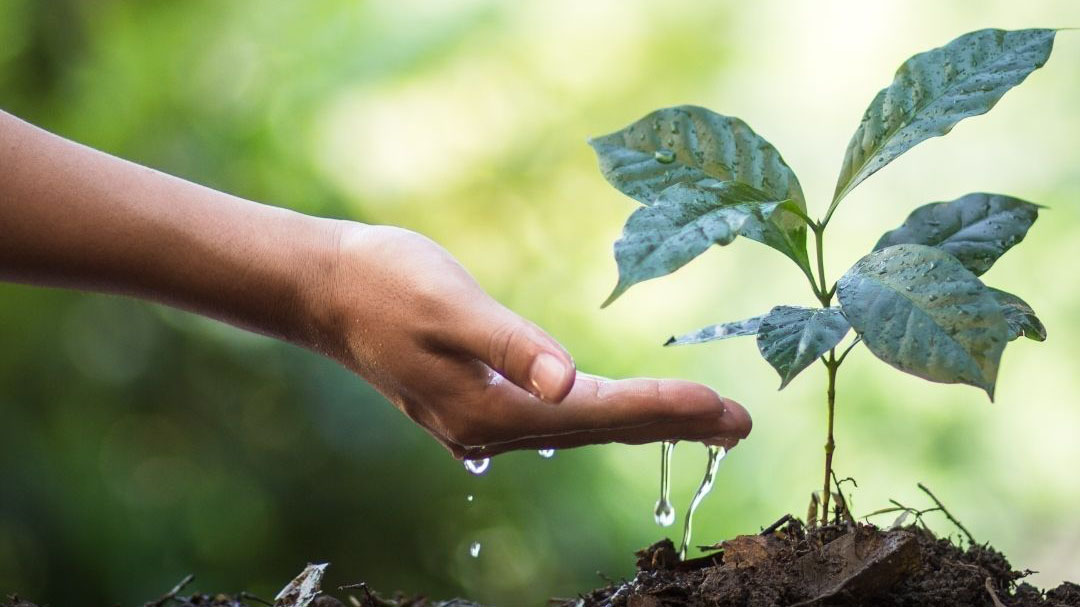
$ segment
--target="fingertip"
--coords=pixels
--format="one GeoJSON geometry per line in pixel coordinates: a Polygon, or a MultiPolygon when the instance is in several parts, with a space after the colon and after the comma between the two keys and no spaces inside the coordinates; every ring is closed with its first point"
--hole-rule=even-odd
{"type": "Polygon", "coordinates": [[[529,375],[530,391],[540,399],[553,404],[557,404],[563,401],[570,392],[574,384],[576,373],[576,368],[573,360],[568,354],[545,351],[538,354],[534,359],[530,367],[529,375]]]}
{"type": "Polygon", "coordinates": [[[742,405],[735,401],[727,398],[720,398],[723,404],[724,412],[721,421],[723,428],[723,436],[731,438],[743,439],[748,436],[752,429],[752,419],[749,413],[742,405]]]}

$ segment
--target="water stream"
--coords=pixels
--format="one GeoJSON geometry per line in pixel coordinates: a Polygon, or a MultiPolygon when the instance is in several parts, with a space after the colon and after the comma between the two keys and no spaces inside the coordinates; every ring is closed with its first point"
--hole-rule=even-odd
{"type": "Polygon", "coordinates": [[[686,515],[682,541],[679,552],[680,560],[685,560],[692,533],[692,520],[694,513],[704,498],[712,489],[719,464],[726,454],[726,450],[722,447],[716,446],[708,446],[708,460],[705,474],[702,481],[692,499],[686,515]]]}
{"type": "Polygon", "coordinates": [[[655,506],[654,513],[654,519],[657,524],[663,527],[673,525],[675,518],[675,511],[670,501],[670,477],[671,458],[675,443],[671,441],[664,441],[661,445],[661,466],[660,489],[660,497],[655,506]]]}

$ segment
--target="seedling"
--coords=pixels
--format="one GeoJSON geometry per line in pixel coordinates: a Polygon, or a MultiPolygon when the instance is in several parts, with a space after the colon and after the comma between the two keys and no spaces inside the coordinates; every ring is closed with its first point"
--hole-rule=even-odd
{"type": "Polygon", "coordinates": [[[1021,336],[1042,342],[1047,332],[1029,305],[1015,295],[987,286],[979,278],[1000,256],[1023,239],[1042,207],[1007,195],[976,193],[916,208],[901,226],[884,234],[870,253],[858,261],[835,283],[829,282],[824,269],[825,235],[838,205],[855,187],[897,157],[926,139],[947,134],[960,120],[986,113],[1010,90],[1049,59],[1056,29],[1003,30],[987,29],[963,35],[943,46],[911,57],[900,66],[892,83],[873,98],[848,146],[833,195],[822,220],[811,220],[799,181],[776,149],[741,120],[690,105],[657,110],[618,132],[590,140],[605,178],[616,188],[644,205],[631,214],[614,249],[620,278],[605,307],[636,283],[672,273],[714,245],[726,246],[740,236],[765,244],[789,258],[804,274],[820,308],[779,305],[761,316],[713,325],[669,340],[665,345],[693,344],[755,334],[760,355],[780,374],[781,389],[817,360],[826,370],[827,433],[819,518],[814,511],[810,519],[827,520],[832,489],[837,372],[853,347],[862,342],[876,357],[900,370],[934,382],[968,384],[984,390],[992,401],[1001,354],[1007,343],[1021,336]],[[807,247],[808,231],[814,235],[814,265],[807,247]],[[844,347],[840,344],[852,329],[855,336],[844,347]]]}

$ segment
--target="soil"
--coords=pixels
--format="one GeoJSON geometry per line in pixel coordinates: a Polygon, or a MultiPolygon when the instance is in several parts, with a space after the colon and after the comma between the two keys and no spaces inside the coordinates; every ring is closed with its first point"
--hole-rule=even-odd
{"type": "MultiPolygon", "coordinates": [[[[761,534],[740,536],[705,549],[709,555],[681,562],[672,541],[665,539],[637,553],[637,575],[631,580],[611,584],[571,599],[552,599],[551,604],[560,607],[823,607],[827,606],[922,607],[1080,607],[1080,585],[1066,582],[1046,593],[1022,581],[1031,571],[1015,571],[1001,553],[986,545],[971,544],[965,549],[917,525],[885,530],[862,524],[834,524],[807,529],[798,521],[786,516],[782,524],[772,526],[761,534]]],[[[362,585],[342,589],[342,600],[324,594],[303,604],[311,607],[480,607],[466,600],[438,601],[400,595],[385,599],[362,585]]],[[[143,607],[294,607],[292,599],[273,603],[247,595],[180,594],[186,580],[161,598],[147,603],[143,607]]],[[[37,607],[31,603],[11,595],[0,607],[37,607]]]]}
{"type": "Polygon", "coordinates": [[[717,551],[704,557],[680,562],[671,540],[664,540],[638,553],[638,573],[632,580],[610,585],[559,605],[563,607],[758,607],[863,606],[886,607],[1080,607],[1080,586],[1067,582],[1045,593],[1021,580],[1032,572],[1014,570],[1001,553],[986,545],[970,545],[965,551],[949,540],[936,538],[928,529],[914,525],[887,530],[863,524],[829,525],[808,530],[799,522],[791,519],[787,524],[758,535],[740,536],[711,547],[717,551]]]}

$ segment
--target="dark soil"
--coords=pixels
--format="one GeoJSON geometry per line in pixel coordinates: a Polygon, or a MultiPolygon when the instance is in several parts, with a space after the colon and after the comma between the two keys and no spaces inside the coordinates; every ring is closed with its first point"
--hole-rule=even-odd
{"type": "Polygon", "coordinates": [[[561,602],[562,607],[758,607],[863,606],[886,607],[1080,607],[1080,586],[1068,582],[1046,593],[1020,581],[1031,572],[1014,570],[1002,554],[987,545],[971,545],[965,551],[949,540],[936,538],[929,530],[915,526],[883,531],[871,525],[833,525],[807,530],[796,520],[775,531],[753,536],[740,536],[715,546],[716,552],[701,558],[680,562],[671,540],[664,540],[638,553],[638,574],[631,580],[601,588],[573,600],[561,602]]]}
{"type": "MultiPolygon", "coordinates": [[[[638,552],[638,572],[632,580],[612,584],[572,599],[553,599],[550,604],[562,607],[814,607],[822,606],[931,607],[1080,607],[1080,585],[1067,582],[1045,593],[1022,581],[1030,572],[1014,570],[1002,554],[987,545],[970,545],[965,550],[947,539],[938,539],[928,529],[914,525],[885,531],[870,525],[836,524],[808,529],[794,519],[757,535],[740,536],[705,549],[716,551],[693,560],[679,561],[674,545],[666,539],[638,552]]],[[[437,601],[400,595],[385,599],[362,584],[343,588],[341,600],[325,594],[302,604],[312,607],[478,607],[465,600],[437,601]]],[[[198,594],[183,596],[180,591],[190,578],[159,599],[146,603],[143,607],[255,607],[259,605],[294,607],[294,600],[282,600],[275,604],[248,595],[198,594]]],[[[31,603],[11,595],[0,607],[37,607],[31,603]]]]}

